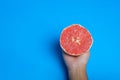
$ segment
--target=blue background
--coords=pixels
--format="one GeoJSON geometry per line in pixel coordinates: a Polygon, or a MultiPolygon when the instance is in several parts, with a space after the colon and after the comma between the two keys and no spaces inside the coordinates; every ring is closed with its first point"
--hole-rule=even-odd
{"type": "Polygon", "coordinates": [[[93,37],[94,41],[94,43],[91,49],[91,54],[88,65],[87,66],[87,71],[89,79],[90,80],[120,80],[120,46],[119,48],[120,42],[120,1],[118,0],[82,0],[84,1],[78,0],[58,0],[60,1],[54,0],[0,0],[0,80],[67,80],[67,70],[61,55],[61,50],[59,46],[59,40],[60,34],[63,28],[72,24],[78,23],[86,27],[91,33],[93,37]]]}

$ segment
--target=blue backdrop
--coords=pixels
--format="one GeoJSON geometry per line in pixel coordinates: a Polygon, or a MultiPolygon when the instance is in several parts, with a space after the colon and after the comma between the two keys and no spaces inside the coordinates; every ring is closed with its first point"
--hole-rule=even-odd
{"type": "Polygon", "coordinates": [[[0,0],[0,80],[67,80],[67,70],[62,59],[61,52],[61,50],[59,46],[59,40],[60,34],[63,28],[72,24],[78,23],[86,27],[91,33],[93,37],[94,41],[93,45],[91,49],[91,53],[88,65],[87,66],[87,71],[89,79],[90,80],[120,80],[120,46],[119,48],[120,42],[120,1],[118,0],[62,0],[58,0],[60,1],[54,0],[0,0]]]}

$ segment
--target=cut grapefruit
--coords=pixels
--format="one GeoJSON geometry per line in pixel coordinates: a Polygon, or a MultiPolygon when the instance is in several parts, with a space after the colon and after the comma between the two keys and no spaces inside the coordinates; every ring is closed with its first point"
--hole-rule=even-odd
{"type": "Polygon", "coordinates": [[[60,45],[63,51],[66,53],[70,55],[77,56],[82,54],[89,50],[91,48],[93,41],[92,37],[90,33],[87,29],[82,26],[78,24],[75,24],[71,25],[67,27],[64,29],[63,30],[60,37],[60,45]]]}

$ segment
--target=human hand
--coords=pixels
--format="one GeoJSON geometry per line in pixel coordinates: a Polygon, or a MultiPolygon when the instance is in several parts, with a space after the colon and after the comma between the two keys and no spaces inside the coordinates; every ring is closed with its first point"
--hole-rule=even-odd
{"type": "Polygon", "coordinates": [[[81,67],[85,67],[88,61],[90,55],[90,51],[88,51],[84,53],[79,56],[73,56],[66,54],[63,50],[63,56],[66,64],[68,68],[69,69],[70,69],[74,67],[79,67],[77,66],[81,67]]]}
{"type": "Polygon", "coordinates": [[[88,61],[90,54],[90,52],[88,51],[84,53],[79,56],[71,56],[67,54],[64,52],[63,51],[63,56],[66,64],[68,68],[68,72],[70,80],[88,80],[87,74],[86,71],[86,65],[88,61]]]}

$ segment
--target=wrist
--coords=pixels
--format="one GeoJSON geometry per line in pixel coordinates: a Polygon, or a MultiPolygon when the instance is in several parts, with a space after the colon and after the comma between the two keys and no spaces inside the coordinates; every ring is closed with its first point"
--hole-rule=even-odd
{"type": "Polygon", "coordinates": [[[70,78],[70,80],[89,80],[87,78],[86,69],[86,65],[80,65],[78,66],[74,66],[74,67],[69,69],[68,73],[70,78]]]}
{"type": "Polygon", "coordinates": [[[79,64],[77,65],[72,65],[69,67],[68,68],[69,71],[80,70],[85,70],[86,68],[86,64],[79,64]]]}
{"type": "Polygon", "coordinates": [[[79,73],[80,74],[85,74],[86,72],[86,65],[78,65],[74,66],[68,69],[69,75],[77,74],[76,75],[79,73]]]}

